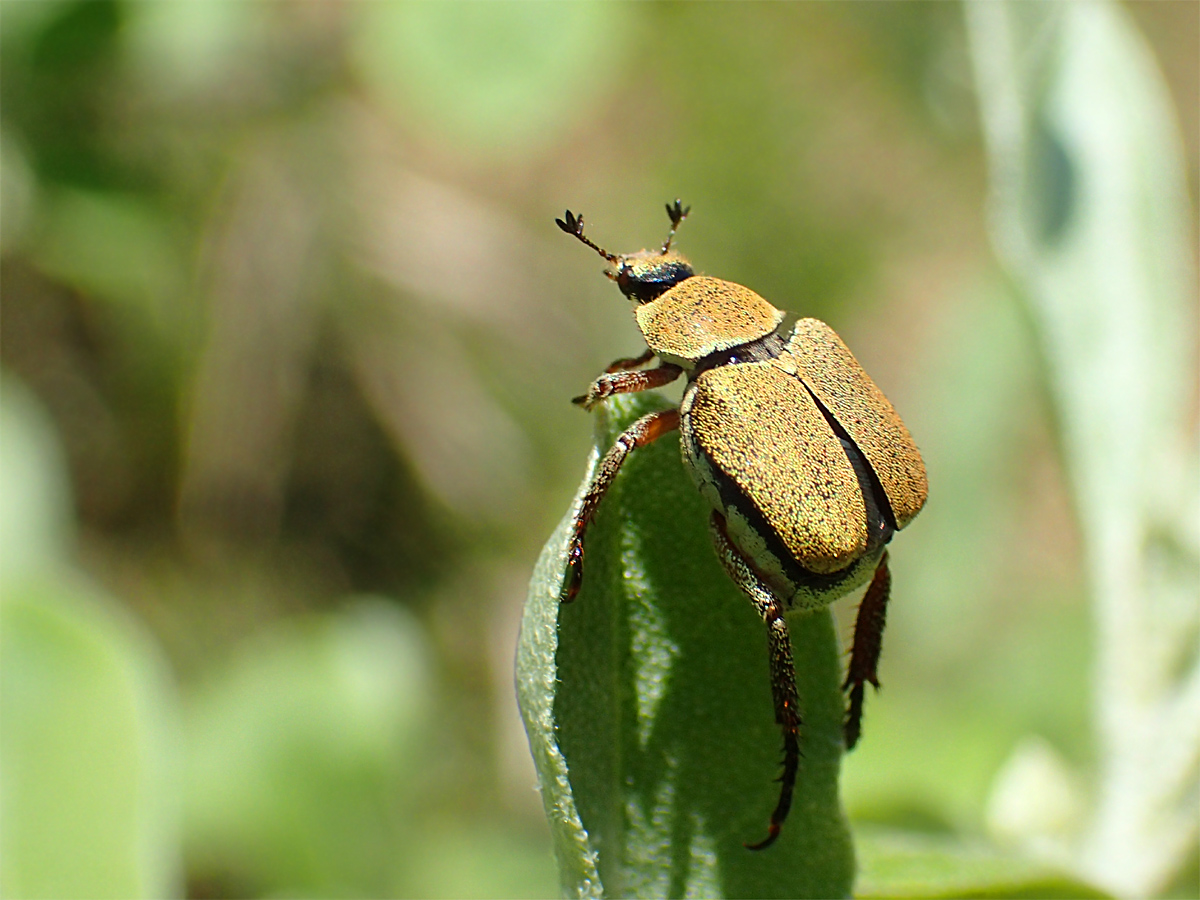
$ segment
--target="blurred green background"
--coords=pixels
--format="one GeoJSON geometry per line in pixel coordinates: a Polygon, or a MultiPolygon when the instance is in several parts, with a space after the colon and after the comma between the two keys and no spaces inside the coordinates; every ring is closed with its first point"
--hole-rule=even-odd
{"type": "MultiPolygon", "coordinates": [[[[569,403],[610,360],[640,350],[626,303],[599,272],[603,264],[553,227],[565,207],[586,213],[591,237],[617,253],[662,242],[664,201],[679,197],[694,208],[677,244],[699,270],[748,285],[782,308],[830,321],[903,414],[929,465],[930,504],[893,550],[895,585],[881,676],[887,688],[868,702],[864,742],[844,767],[843,794],[852,820],[936,834],[985,835],[995,777],[1020,746],[1086,771],[1095,763],[1089,722],[1091,637],[1079,539],[1031,327],[991,255],[984,212],[987,172],[962,9],[955,4],[420,4],[309,2],[95,2],[0,4],[0,124],[3,582],[0,891],[6,896],[554,896],[558,881],[511,681],[516,632],[531,566],[582,477],[592,433],[588,418],[569,403]]],[[[1195,3],[1129,5],[1154,52],[1182,125],[1192,220],[1197,206],[1200,28],[1195,3]]]]}

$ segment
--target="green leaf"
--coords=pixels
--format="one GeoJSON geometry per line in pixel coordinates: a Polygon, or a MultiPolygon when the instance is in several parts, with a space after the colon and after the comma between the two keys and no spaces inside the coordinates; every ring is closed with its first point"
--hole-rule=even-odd
{"type": "Polygon", "coordinates": [[[583,117],[618,79],[639,26],[640,11],[623,4],[483,3],[443,2],[428,4],[373,3],[353,8],[352,55],[366,87],[412,127],[416,121],[424,138],[442,136],[444,153],[515,157],[537,152],[583,117]]]}
{"type": "Polygon", "coordinates": [[[899,832],[880,829],[856,830],[861,868],[855,891],[856,898],[1030,898],[1099,898],[1107,895],[1044,864],[1001,852],[987,845],[947,836],[899,832]]]}
{"type": "Polygon", "coordinates": [[[0,577],[0,807],[0,897],[41,897],[136,898],[174,896],[181,886],[176,779],[172,764],[177,745],[175,699],[165,661],[150,635],[112,599],[68,565],[71,525],[69,488],[63,456],[46,413],[13,375],[5,375],[0,402],[0,431],[4,436],[4,452],[0,457],[0,544],[5,552],[0,577]]]}
{"type": "Polygon", "coordinates": [[[67,558],[73,530],[72,501],[63,449],[58,440],[53,420],[33,395],[15,375],[3,372],[0,396],[0,431],[4,436],[3,455],[0,459],[0,545],[3,549],[3,565],[0,569],[0,589],[11,587],[29,578],[58,570],[67,558]]]}
{"type": "Polygon", "coordinates": [[[131,194],[59,188],[46,196],[45,222],[35,256],[40,267],[51,276],[114,305],[131,309],[143,315],[163,337],[174,335],[185,320],[183,314],[180,251],[169,216],[149,202],[131,194]]]}
{"type": "Polygon", "coordinates": [[[412,849],[420,829],[414,797],[427,774],[428,723],[432,702],[426,638],[418,623],[398,605],[364,596],[346,604],[335,614],[287,619],[248,640],[187,696],[185,725],[189,748],[185,815],[188,868],[239,893],[327,896],[388,896],[410,894],[407,882],[414,868],[423,865],[412,849]]]}
{"type": "Polygon", "coordinates": [[[0,844],[3,860],[0,894],[7,898],[52,897],[130,898],[171,896],[178,892],[180,881],[175,777],[170,763],[175,749],[175,706],[163,660],[147,635],[108,598],[77,577],[65,573],[4,584],[0,592],[0,705],[3,709],[3,728],[0,732],[0,778],[3,790],[0,808],[0,844]]]}
{"type": "MultiPolygon", "coordinates": [[[[676,434],[632,454],[588,532],[585,585],[573,605],[559,604],[570,516],[565,517],[538,560],[524,615],[516,663],[519,698],[553,834],[563,890],[569,896],[692,896],[833,897],[849,895],[854,866],[851,838],[837,797],[843,703],[838,643],[829,611],[790,618],[803,720],[801,769],[791,814],[776,845],[757,853],[742,845],[763,838],[777,797],[781,739],[771,703],[765,627],[745,597],[729,580],[714,553],[707,529],[709,511],[682,465],[676,434]]],[[[637,417],[666,405],[658,396],[615,397],[597,412],[597,446],[605,448],[637,417]]]]}

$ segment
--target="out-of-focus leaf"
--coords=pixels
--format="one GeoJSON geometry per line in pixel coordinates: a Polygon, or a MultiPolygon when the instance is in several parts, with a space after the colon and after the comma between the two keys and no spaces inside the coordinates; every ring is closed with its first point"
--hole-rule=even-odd
{"type": "Polygon", "coordinates": [[[70,0],[43,0],[45,2],[5,4],[3,8],[3,39],[13,44],[18,44],[29,40],[30,36],[35,34],[49,22],[61,15],[64,8],[70,6],[70,0]]]}
{"type": "Polygon", "coordinates": [[[49,417],[15,376],[4,372],[0,394],[0,432],[3,436],[3,451],[0,455],[0,585],[12,586],[35,574],[51,570],[62,561],[71,535],[70,498],[64,459],[49,417]]]}
{"type": "Polygon", "coordinates": [[[174,753],[174,713],[163,663],[147,637],[103,596],[73,578],[32,580],[0,590],[0,705],[3,709],[3,728],[0,732],[0,846],[0,893],[9,898],[37,897],[154,898],[177,894],[179,879],[176,785],[167,763],[174,753]]]}
{"type": "Polygon", "coordinates": [[[417,897],[453,900],[487,900],[495,897],[518,898],[543,898],[556,895],[557,879],[553,856],[542,835],[513,828],[511,822],[446,823],[451,827],[423,829],[414,846],[412,857],[413,872],[409,884],[409,895],[417,897]]]}
{"type": "Polygon", "coordinates": [[[112,303],[137,309],[149,322],[169,335],[180,322],[182,256],[172,240],[173,222],[143,200],[119,194],[61,189],[47,197],[45,229],[34,256],[45,271],[86,293],[112,303]]]}
{"type": "MultiPolygon", "coordinates": [[[[633,453],[589,530],[585,586],[572,605],[559,604],[569,515],[548,542],[534,573],[522,626],[517,665],[519,698],[552,829],[564,892],[569,896],[700,896],[831,897],[849,894],[854,856],[837,792],[843,707],[838,646],[829,612],[793,616],[790,622],[804,723],[800,775],[792,813],[776,845],[756,854],[742,845],[762,838],[778,792],[780,734],[772,712],[764,625],[716,559],[707,529],[708,509],[681,463],[676,435],[633,453]]],[[[597,445],[607,448],[622,429],[664,402],[654,396],[614,397],[597,415],[597,445]]]]}
{"type": "MultiPolygon", "coordinates": [[[[1095,691],[1099,745],[1099,792],[1087,832],[1057,846],[1086,876],[1120,894],[1148,895],[1164,887],[1195,844],[1200,822],[1196,799],[1200,774],[1200,666],[1197,662],[1200,579],[1200,450],[1195,429],[1196,279],[1181,144],[1167,93],[1152,57],[1122,7],[1111,1],[1073,4],[971,3],[966,6],[991,173],[993,242],[1028,304],[1041,343],[1082,534],[1097,623],[1095,691]]],[[[1052,836],[1034,834],[1031,822],[1024,830],[1032,846],[1052,836]]]]}
{"type": "Polygon", "coordinates": [[[148,636],[111,601],[67,568],[67,486],[60,453],[45,417],[10,375],[5,377],[0,411],[3,451],[0,461],[0,704],[3,714],[0,748],[0,895],[7,897],[164,897],[178,893],[179,873],[176,785],[168,763],[175,749],[173,697],[163,662],[148,636]]]}
{"type": "Polygon", "coordinates": [[[1045,865],[1001,852],[984,844],[968,842],[958,838],[870,829],[855,830],[861,868],[854,895],[861,900],[872,898],[1050,898],[1104,898],[1107,894],[1045,865]]]}
{"type": "Polygon", "coordinates": [[[367,82],[384,100],[396,103],[407,118],[414,112],[445,135],[447,148],[494,155],[509,155],[537,148],[556,138],[588,111],[615,79],[637,15],[628,6],[586,3],[505,3],[485,4],[448,2],[429,4],[374,3],[357,6],[356,56],[367,82]]]}
{"type": "Polygon", "coordinates": [[[262,38],[267,7],[260,4],[238,2],[234,0],[205,0],[205,2],[141,3],[129,4],[124,11],[128,19],[125,29],[130,51],[146,89],[166,95],[185,95],[211,88],[225,79],[236,69],[240,56],[264,52],[256,42],[262,38]]]}
{"type": "Polygon", "coordinates": [[[12,137],[11,130],[1,130],[0,135],[0,250],[10,252],[15,249],[26,232],[35,203],[37,186],[33,171],[27,159],[24,146],[12,137]]]}
{"type": "Polygon", "coordinates": [[[391,895],[403,889],[414,822],[407,811],[421,780],[418,765],[431,698],[426,644],[418,624],[398,606],[370,600],[327,619],[287,623],[243,647],[188,699],[186,720],[189,751],[185,825],[189,870],[238,892],[391,895]]]}

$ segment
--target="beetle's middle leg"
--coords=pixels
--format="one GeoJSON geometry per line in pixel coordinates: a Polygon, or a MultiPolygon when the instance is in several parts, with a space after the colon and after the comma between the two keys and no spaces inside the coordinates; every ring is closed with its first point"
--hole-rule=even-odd
{"type": "Polygon", "coordinates": [[[768,836],[758,843],[745,845],[749,850],[765,849],[776,840],[789,813],[799,764],[799,730],[801,722],[790,637],[783,613],[783,606],[751,565],[729,539],[724,517],[714,510],[710,520],[710,528],[719,557],[732,580],[745,593],[767,625],[772,693],[776,719],[784,734],[784,757],[779,800],[770,818],[768,836]]]}
{"type": "Polygon", "coordinates": [[[852,750],[860,737],[865,683],[870,682],[877,690],[879,686],[877,671],[891,582],[887,551],[885,550],[877,566],[872,580],[860,604],[857,614],[850,661],[843,690],[849,690],[849,707],[844,725],[845,749],[852,750]]]}
{"type": "Polygon", "coordinates": [[[607,367],[605,372],[609,374],[632,369],[636,369],[645,364],[655,357],[654,350],[648,349],[638,357],[621,358],[616,360],[607,367]]]}
{"type": "Polygon", "coordinates": [[[595,475],[572,522],[572,535],[567,554],[567,570],[560,596],[561,603],[574,600],[582,584],[583,538],[603,498],[611,486],[622,464],[634,449],[648,444],[679,427],[679,410],[673,408],[650,413],[640,418],[618,437],[600,462],[595,475]]]}
{"type": "MultiPolygon", "coordinates": [[[[572,402],[589,410],[602,400],[614,394],[638,392],[659,387],[676,380],[682,372],[681,367],[670,363],[664,363],[652,369],[632,371],[622,368],[614,370],[612,367],[593,382],[586,394],[573,398],[572,402]]],[[[650,358],[636,360],[617,360],[613,366],[625,363],[640,364],[650,358]]]]}

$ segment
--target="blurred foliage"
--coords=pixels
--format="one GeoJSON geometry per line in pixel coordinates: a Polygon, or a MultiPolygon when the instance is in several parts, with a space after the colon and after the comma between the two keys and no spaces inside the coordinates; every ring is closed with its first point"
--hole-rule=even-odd
{"type": "Polygon", "coordinates": [[[860,869],[854,896],[864,899],[872,898],[995,898],[999,900],[1046,898],[1100,898],[1110,896],[1089,885],[1064,875],[1053,867],[1016,853],[1006,853],[984,842],[916,832],[900,832],[868,827],[857,832],[860,869]]]}
{"type": "MultiPolygon", "coordinates": [[[[3,580],[0,890],[5,896],[140,895],[549,896],[557,891],[549,837],[512,691],[512,656],[530,566],[575,491],[591,442],[588,420],[568,403],[606,363],[639,345],[625,304],[551,221],[565,206],[585,211],[595,239],[619,251],[662,240],[661,202],[679,195],[694,207],[679,244],[700,270],[748,284],[782,307],[829,320],[903,413],[930,465],[931,504],[895,544],[895,589],[879,694],[870,701],[863,743],[843,768],[843,797],[851,818],[951,838],[985,832],[988,797],[1005,761],[1034,736],[1087,780],[1098,762],[1089,729],[1090,638],[1079,543],[1029,322],[1012,305],[985,243],[985,166],[961,9],[950,4],[442,4],[49,0],[0,3],[0,231],[3,580]]],[[[1187,172],[1197,171],[1197,27],[1188,4],[1135,5],[1184,118],[1187,172]]]]}
{"type": "Polygon", "coordinates": [[[4,726],[0,734],[0,855],[0,891],[5,896],[105,897],[168,896],[179,890],[177,706],[159,649],[140,623],[70,563],[68,491],[52,424],[24,388],[6,375],[0,405],[4,450],[0,463],[0,530],[6,561],[0,573],[0,697],[4,726]]]}

